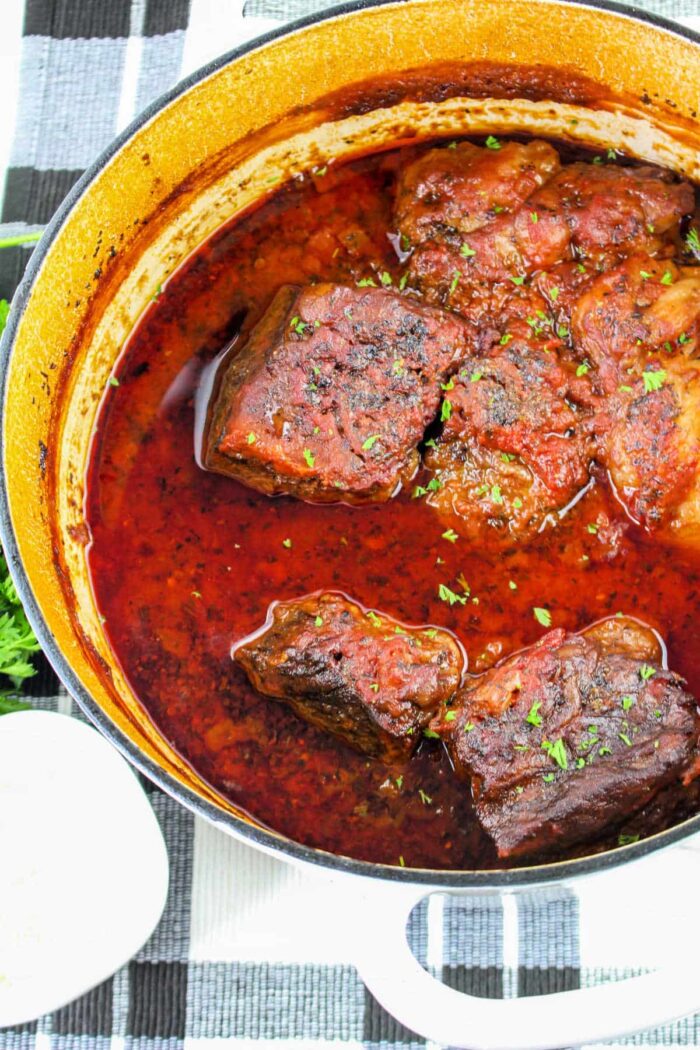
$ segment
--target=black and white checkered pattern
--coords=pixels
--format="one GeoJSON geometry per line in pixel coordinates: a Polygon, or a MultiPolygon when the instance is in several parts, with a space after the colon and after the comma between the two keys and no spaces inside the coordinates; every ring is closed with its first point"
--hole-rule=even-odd
{"type": "MultiPolygon", "coordinates": [[[[250,849],[196,818],[149,783],[145,785],[167,841],[171,866],[171,884],[165,915],[149,941],[126,967],[78,1001],[31,1024],[0,1031],[0,1050],[102,1050],[127,1048],[209,1050],[218,1039],[232,1046],[290,1045],[321,1048],[335,1042],[354,1047],[410,1049],[428,1044],[401,1026],[374,1001],[318,916],[338,908],[335,892],[298,870],[250,849]]],[[[225,50],[283,21],[323,9],[324,0],[26,0],[18,119],[2,209],[1,238],[40,229],[87,164],[141,108],[185,74],[225,50]]],[[[433,896],[416,908],[409,924],[409,940],[418,959],[429,971],[455,989],[493,998],[533,995],[581,987],[653,968],[657,960],[653,924],[640,936],[621,935],[603,885],[584,896],[565,890],[525,893],[518,898],[433,896]]],[[[29,686],[37,705],[80,716],[46,664],[29,686]]],[[[700,1016],[628,1041],[635,1044],[700,1046],[700,1016]]],[[[0,296],[10,299],[31,252],[31,245],[0,252],[0,296]]],[[[638,5],[671,17],[700,18],[700,0],[642,0],[638,5]]],[[[654,898],[636,879],[626,912],[643,912],[654,898]]],[[[694,946],[689,945],[688,965],[697,967],[694,946]]]]}

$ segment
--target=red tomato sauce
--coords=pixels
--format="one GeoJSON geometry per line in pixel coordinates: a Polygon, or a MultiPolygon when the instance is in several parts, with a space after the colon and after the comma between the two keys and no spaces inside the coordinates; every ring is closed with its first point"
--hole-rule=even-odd
{"type": "Polygon", "coordinates": [[[255,210],[218,232],[170,279],[139,322],[116,368],[119,385],[108,387],[88,476],[89,559],[95,594],[112,647],[136,695],[169,741],[217,790],[262,823],[302,843],[364,860],[440,869],[471,869],[504,866],[473,816],[468,787],[456,780],[440,743],[425,739],[408,764],[390,767],[364,757],[301,721],[284,705],[257,695],[229,658],[232,644],[263,624],[269,603],[321,589],[342,590],[358,601],[412,624],[430,623],[452,629],[464,645],[473,673],[541,637],[546,630],[533,615],[534,606],[549,609],[553,626],[576,630],[618,611],[641,618],[661,633],[668,647],[669,665],[687,678],[694,695],[700,694],[698,591],[700,556],[652,543],[627,517],[606,486],[596,483],[556,527],[544,531],[534,544],[508,552],[443,539],[445,528],[430,507],[407,492],[387,504],[369,507],[313,506],[287,498],[268,499],[230,479],[201,471],[193,455],[194,399],[202,370],[237,333],[242,341],[282,284],[325,280],[353,282],[382,270],[398,285],[403,269],[392,241],[391,194],[399,153],[369,157],[296,181],[255,210]],[[452,607],[438,597],[438,586],[468,583],[470,602],[452,607]],[[594,531],[600,511],[608,513],[612,528],[594,531]],[[610,535],[618,524],[623,534],[613,558],[610,535]]]}

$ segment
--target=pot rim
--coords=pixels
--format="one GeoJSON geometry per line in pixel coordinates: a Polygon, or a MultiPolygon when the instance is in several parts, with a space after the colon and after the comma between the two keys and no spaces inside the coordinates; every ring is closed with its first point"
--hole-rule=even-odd
{"type": "MultiPolygon", "coordinates": [[[[283,859],[309,864],[335,872],[405,884],[419,884],[431,889],[501,890],[561,881],[601,872],[668,847],[700,831],[700,814],[676,826],[640,842],[588,857],[515,869],[460,871],[398,867],[355,859],[301,844],[221,809],[181,783],[145,754],[115,725],[83,685],[58,646],[45,621],[20,556],[10,512],[5,475],[5,433],[0,428],[0,540],[16,590],[43,651],[65,687],[89,719],[129,762],[161,789],[194,813],[255,847],[283,859]]],[[[29,261],[15,294],[0,345],[0,415],[5,412],[10,361],[18,327],[47,253],[71,211],[115,154],[148,122],[171,103],[216,72],[254,50],[317,23],[363,10],[411,0],[351,0],[303,17],[262,34],[229,51],[196,70],[148,105],[110,144],[82,174],[52,217],[29,261]]],[[[620,15],[688,39],[700,47],[700,33],[655,14],[609,0],[539,0],[544,4],[573,5],[620,15]]]]}

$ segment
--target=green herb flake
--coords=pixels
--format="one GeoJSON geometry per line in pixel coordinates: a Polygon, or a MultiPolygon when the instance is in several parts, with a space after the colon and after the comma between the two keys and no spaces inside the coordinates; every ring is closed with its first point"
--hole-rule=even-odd
{"type": "Polygon", "coordinates": [[[493,485],[490,492],[491,498],[495,504],[502,504],[504,501],[499,485],[493,485]]]}
{"type": "Polygon", "coordinates": [[[700,257],[700,235],[695,227],[692,227],[689,231],[686,237],[686,244],[689,250],[700,257]]]}
{"type": "Polygon", "coordinates": [[[620,739],[627,747],[632,747],[632,742],[628,735],[622,732],[621,731],[618,735],[620,739]]]}
{"type": "Polygon", "coordinates": [[[489,135],[485,141],[485,146],[489,149],[494,150],[498,150],[501,148],[501,144],[497,138],[493,135],[489,135]]]}
{"type": "Polygon", "coordinates": [[[445,721],[448,722],[454,721],[456,717],[456,712],[452,710],[445,712],[445,721]]]}
{"type": "Polygon", "coordinates": [[[668,286],[672,285],[673,281],[673,277],[670,271],[666,270],[660,281],[662,285],[668,286]]]}
{"type": "Polygon", "coordinates": [[[317,628],[322,626],[323,624],[323,618],[319,615],[318,614],[315,618],[314,623],[317,628]]]}
{"type": "Polygon", "coordinates": [[[442,583],[438,587],[438,595],[441,600],[452,606],[456,604],[465,605],[467,600],[466,596],[458,594],[442,583]]]}
{"type": "Polygon", "coordinates": [[[523,504],[522,500],[520,497],[516,497],[513,501],[513,508],[518,509],[522,508],[523,504]]]}
{"type": "Polygon", "coordinates": [[[514,591],[517,590],[517,583],[510,579],[508,585],[510,590],[514,591]]]}
{"type": "Polygon", "coordinates": [[[455,385],[454,381],[454,377],[451,377],[447,383],[440,383],[442,391],[449,391],[453,389],[455,385]]]}
{"type": "Polygon", "coordinates": [[[635,700],[633,696],[629,695],[622,696],[622,706],[623,710],[627,711],[631,709],[635,704],[635,700]]]}
{"type": "Polygon", "coordinates": [[[642,680],[647,681],[656,674],[656,669],[648,664],[643,664],[640,668],[639,673],[642,680]]]}
{"type": "Polygon", "coordinates": [[[553,773],[549,773],[544,775],[542,779],[543,779],[544,783],[552,783],[555,779],[555,774],[553,773]]]}
{"type": "Polygon", "coordinates": [[[470,377],[470,382],[474,383],[480,381],[483,377],[483,372],[473,372],[470,377]]]}
{"type": "Polygon", "coordinates": [[[467,244],[463,243],[460,248],[460,255],[464,258],[470,258],[476,256],[476,251],[467,244]]]}
{"type": "Polygon", "coordinates": [[[403,775],[399,775],[395,780],[396,786],[397,786],[400,791],[403,785],[404,779],[403,775]]]}
{"type": "Polygon", "coordinates": [[[542,718],[538,713],[542,705],[542,701],[535,700],[532,705],[530,710],[525,720],[529,724],[539,728],[542,724],[542,718]]]}
{"type": "Polygon", "coordinates": [[[248,445],[252,445],[257,441],[256,436],[254,432],[249,432],[246,439],[248,445]]]}
{"type": "Polygon", "coordinates": [[[644,371],[643,377],[645,392],[648,393],[661,389],[667,377],[666,371],[662,369],[654,371],[644,371]]]}
{"type": "Polygon", "coordinates": [[[559,738],[556,742],[543,741],[541,745],[542,749],[545,750],[549,757],[563,770],[568,770],[568,757],[563,740],[559,738]]]}
{"type": "Polygon", "coordinates": [[[532,223],[535,224],[538,222],[539,218],[538,213],[534,211],[530,213],[530,218],[532,223]]]}
{"type": "Polygon", "coordinates": [[[386,287],[390,286],[392,283],[392,277],[387,271],[383,271],[378,274],[381,284],[386,287]]]}
{"type": "Polygon", "coordinates": [[[470,732],[474,730],[475,729],[475,725],[473,722],[469,721],[464,725],[464,731],[466,732],[470,732]]]}
{"type": "Polygon", "coordinates": [[[594,523],[589,523],[587,526],[587,530],[590,534],[595,535],[598,533],[598,525],[594,523]]]}
{"type": "Polygon", "coordinates": [[[357,281],[356,284],[357,287],[376,287],[375,281],[371,278],[364,278],[357,281]]]}
{"type": "Polygon", "coordinates": [[[618,846],[624,846],[634,844],[640,841],[640,834],[620,834],[618,837],[618,846]]]}
{"type": "Polygon", "coordinates": [[[590,369],[588,362],[584,362],[578,366],[576,370],[576,376],[580,377],[588,373],[590,369]]]}
{"type": "Polygon", "coordinates": [[[545,627],[550,627],[552,622],[551,613],[546,608],[540,607],[533,607],[533,614],[538,623],[545,627]]]}
{"type": "Polygon", "coordinates": [[[282,541],[282,545],[287,549],[291,549],[292,547],[292,541],[290,538],[286,538],[282,541]]]}
{"type": "Polygon", "coordinates": [[[380,687],[379,684],[380,683],[372,682],[369,687],[372,691],[376,693],[378,692],[380,687]]]}
{"type": "Polygon", "coordinates": [[[519,286],[523,285],[525,279],[524,276],[509,276],[508,280],[509,279],[514,285],[519,286]]]}
{"type": "MultiPolygon", "coordinates": [[[[421,800],[424,805],[430,805],[432,802],[432,798],[425,793],[422,789],[418,789],[418,793],[421,800]]],[[[429,731],[426,731],[426,735],[427,735],[429,731]]]]}
{"type": "Polygon", "coordinates": [[[445,539],[452,543],[454,543],[458,540],[459,536],[455,531],[449,528],[443,533],[441,538],[445,539]]]}
{"type": "Polygon", "coordinates": [[[504,333],[501,337],[499,341],[499,345],[506,346],[513,338],[512,334],[508,333],[504,333]]]}
{"type": "Polygon", "coordinates": [[[457,287],[461,276],[461,271],[454,269],[451,283],[449,287],[449,295],[453,294],[457,287]]]}
{"type": "Polygon", "coordinates": [[[306,462],[309,468],[313,468],[315,463],[315,455],[310,449],[306,448],[303,451],[303,455],[306,462]]]}
{"type": "Polygon", "coordinates": [[[445,422],[449,420],[451,416],[452,412],[452,404],[448,399],[444,399],[441,409],[441,413],[440,418],[441,422],[445,422]]]}
{"type": "Polygon", "coordinates": [[[375,443],[379,439],[380,435],[374,434],[376,435],[370,435],[362,444],[361,448],[365,451],[371,450],[375,443]]]}
{"type": "Polygon", "coordinates": [[[399,291],[403,291],[406,287],[408,279],[408,273],[404,273],[401,277],[399,283],[399,291]]]}

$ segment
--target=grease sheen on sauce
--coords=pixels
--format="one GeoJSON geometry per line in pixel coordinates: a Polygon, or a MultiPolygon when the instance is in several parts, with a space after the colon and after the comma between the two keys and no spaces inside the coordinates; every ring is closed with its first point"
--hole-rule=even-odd
{"type": "Polygon", "coordinates": [[[326,280],[352,282],[385,269],[397,285],[403,271],[391,239],[391,192],[397,152],[362,159],[296,183],[216,235],[168,283],[141,320],[116,368],[120,386],[107,389],[88,478],[89,561],[96,598],[115,652],[135,692],[166,737],[214,787],[261,822],[305,844],[367,860],[420,867],[467,869],[503,866],[473,817],[467,788],[455,779],[440,744],[426,739],[408,765],[389,767],[362,757],[296,718],[283,704],[257,696],[230,658],[231,645],[262,625],[270,602],[322,589],[343,590],[359,602],[411,623],[444,625],[460,637],[475,672],[543,636],[532,607],[547,607],[554,626],[575,630],[618,611],[638,617],[659,631],[668,645],[669,665],[687,678],[694,695],[700,693],[698,592],[699,556],[651,543],[626,517],[605,486],[596,483],[556,529],[546,530],[533,545],[507,552],[443,539],[444,527],[424,501],[404,493],[390,503],[370,507],[312,506],[287,498],[270,499],[197,467],[193,453],[194,397],[202,371],[234,336],[242,341],[281,284],[326,280]],[[460,575],[470,585],[472,598],[467,605],[450,607],[437,596],[440,582],[452,587],[460,575]],[[606,530],[588,531],[602,510],[625,530],[618,553],[612,558],[606,530]]]}

